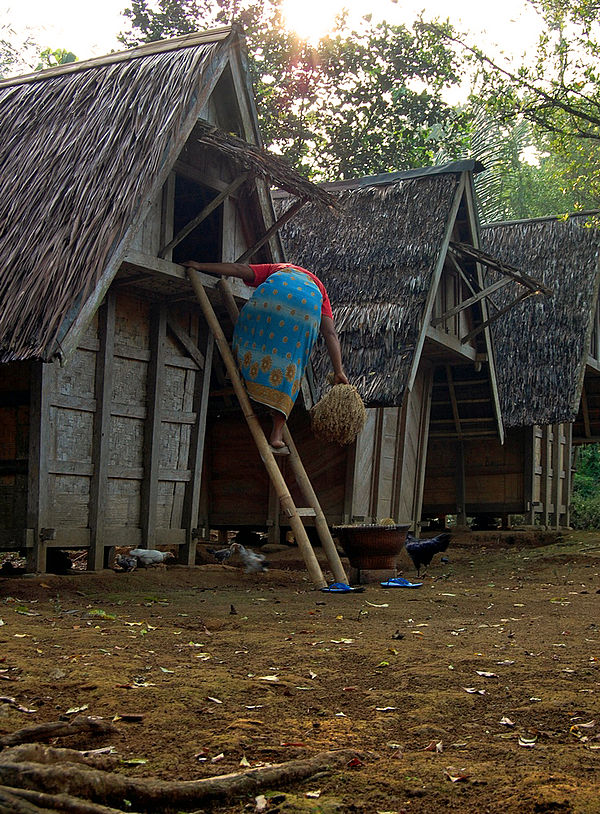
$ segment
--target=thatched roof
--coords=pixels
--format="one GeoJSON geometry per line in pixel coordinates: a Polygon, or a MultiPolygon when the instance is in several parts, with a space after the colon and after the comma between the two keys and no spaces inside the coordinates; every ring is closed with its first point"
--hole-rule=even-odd
{"type": "MultiPolygon", "coordinates": [[[[571,216],[567,220],[548,218],[492,225],[481,228],[482,247],[496,257],[521,268],[531,276],[542,280],[554,293],[553,297],[533,296],[519,304],[493,324],[492,331],[496,352],[497,376],[502,413],[506,426],[546,425],[564,421],[573,421],[577,414],[600,280],[599,269],[600,231],[585,226],[589,219],[585,216],[571,216]]],[[[519,294],[515,283],[491,296],[500,307],[519,294]]]]}
{"type": "MultiPolygon", "coordinates": [[[[180,38],[0,82],[0,153],[3,157],[0,172],[0,362],[30,358],[51,358],[58,350],[61,336],[98,284],[115,272],[148,200],[156,194],[195,123],[206,77],[225,64],[228,52],[239,45],[239,32],[228,28],[180,38]]],[[[275,157],[212,128],[204,128],[199,137],[256,173],[273,178],[293,194],[323,200],[325,196],[275,157]]]]}
{"type": "MultiPolygon", "coordinates": [[[[325,284],[332,302],[336,327],[340,336],[344,364],[352,383],[356,385],[367,404],[394,405],[401,403],[413,362],[416,345],[423,323],[425,306],[433,275],[441,254],[462,170],[474,168],[472,163],[467,167],[435,168],[435,172],[423,174],[409,173],[377,178],[374,184],[342,182],[342,191],[338,192],[339,212],[325,214],[311,205],[306,205],[282,231],[288,260],[312,270],[325,284]]],[[[322,346],[313,356],[316,379],[322,387],[330,364],[322,346]]],[[[325,185],[330,191],[336,185],[325,185]]]]}

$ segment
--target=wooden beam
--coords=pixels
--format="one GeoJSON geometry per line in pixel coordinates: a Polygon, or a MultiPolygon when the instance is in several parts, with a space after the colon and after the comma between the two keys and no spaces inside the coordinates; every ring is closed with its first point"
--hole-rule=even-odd
{"type": "MultiPolygon", "coordinates": [[[[447,379],[452,410],[456,431],[459,438],[462,437],[461,421],[456,396],[452,374],[452,371],[450,365],[445,365],[445,370],[447,379]]],[[[429,421],[432,425],[436,423],[434,420],[429,421]]]]}
{"type": "Polygon", "coordinates": [[[108,481],[109,442],[111,423],[111,407],[113,387],[116,295],[112,289],[99,313],[99,348],[96,358],[96,382],[95,386],[96,404],[92,445],[92,459],[94,468],[90,484],[89,518],[88,523],[90,530],[90,547],[88,553],[87,570],[98,570],[108,566],[104,556],[110,552],[105,549],[106,504],[108,481]]]}
{"type": "Polygon", "coordinates": [[[160,249],[158,256],[163,258],[174,248],[180,243],[215,210],[221,205],[226,198],[243,184],[250,177],[250,173],[246,172],[236,178],[221,192],[194,218],[179,231],[172,240],[160,249]]]}
{"type": "Polygon", "coordinates": [[[440,316],[433,319],[431,323],[434,327],[443,322],[486,297],[498,290],[513,282],[509,279],[503,278],[471,297],[463,301],[458,305],[440,316]]]}
{"type": "Polygon", "coordinates": [[[144,546],[150,549],[156,547],[156,527],[159,467],[160,459],[161,403],[165,372],[164,360],[167,318],[165,305],[153,307],[150,326],[151,348],[151,358],[148,366],[147,379],[147,399],[148,409],[144,437],[144,478],[142,483],[140,521],[144,546]]]}
{"type": "Polygon", "coordinates": [[[465,183],[466,173],[462,172],[460,181],[454,194],[454,199],[445,226],[445,231],[435,269],[431,280],[430,287],[425,306],[423,322],[414,352],[410,374],[407,383],[408,391],[412,390],[417,374],[423,348],[430,322],[448,250],[458,211],[465,192],[465,183]]]}
{"type": "Polygon", "coordinates": [[[41,362],[34,362],[31,367],[31,389],[29,443],[28,490],[27,501],[27,527],[33,530],[33,547],[28,551],[27,566],[28,571],[46,571],[46,547],[41,530],[50,526],[50,510],[48,496],[48,464],[51,445],[50,406],[51,380],[52,366],[41,362]]]}
{"type": "Polygon", "coordinates": [[[307,201],[303,199],[296,202],[269,228],[264,236],[238,258],[236,262],[241,263],[247,262],[262,246],[270,240],[273,235],[277,233],[280,228],[292,218],[307,201]]]}
{"type": "Polygon", "coordinates": [[[528,289],[514,300],[478,326],[460,339],[460,343],[466,343],[506,313],[512,308],[522,301],[528,298],[534,294],[534,292],[528,289]]]}
{"type": "Polygon", "coordinates": [[[205,360],[204,356],[192,339],[171,317],[167,316],[167,326],[168,328],[196,364],[201,371],[205,368],[205,360]]]}
{"type": "Polygon", "coordinates": [[[205,363],[202,370],[197,371],[194,392],[194,408],[197,418],[191,433],[188,465],[191,473],[190,481],[185,492],[183,507],[183,526],[185,530],[185,543],[179,550],[179,562],[189,565],[195,565],[196,544],[199,513],[200,497],[202,485],[202,472],[206,434],[206,426],[214,345],[214,338],[212,332],[206,330],[205,357],[205,363]]]}
{"type": "Polygon", "coordinates": [[[454,254],[449,252],[447,256],[450,260],[453,266],[467,286],[473,295],[477,295],[477,291],[475,287],[469,279],[458,262],[454,254]]]}
{"type": "Polygon", "coordinates": [[[584,426],[585,438],[592,438],[591,426],[587,399],[587,395],[585,387],[585,379],[584,384],[582,390],[582,394],[581,399],[583,418],[584,422],[584,426]]]}

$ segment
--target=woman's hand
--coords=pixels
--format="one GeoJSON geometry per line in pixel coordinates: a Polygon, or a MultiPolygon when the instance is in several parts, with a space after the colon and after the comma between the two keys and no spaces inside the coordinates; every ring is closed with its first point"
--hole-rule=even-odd
{"type": "Polygon", "coordinates": [[[349,383],[347,377],[343,371],[334,375],[334,385],[340,384],[344,384],[348,385],[349,383]]]}

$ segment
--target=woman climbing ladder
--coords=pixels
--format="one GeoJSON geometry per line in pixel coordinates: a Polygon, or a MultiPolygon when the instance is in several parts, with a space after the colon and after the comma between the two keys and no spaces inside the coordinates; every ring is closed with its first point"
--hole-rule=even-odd
{"type": "Polygon", "coordinates": [[[233,348],[250,397],[270,408],[273,424],[269,442],[274,452],[287,452],[282,433],[300,388],[300,383],[318,334],[322,333],[333,367],[335,384],[349,384],[342,365],[341,352],[328,295],[321,281],[309,271],[291,264],[269,264],[249,265],[237,263],[202,263],[187,260],[184,265],[196,270],[220,275],[237,277],[256,289],[249,301],[243,307],[236,325],[233,340],[233,348]]]}

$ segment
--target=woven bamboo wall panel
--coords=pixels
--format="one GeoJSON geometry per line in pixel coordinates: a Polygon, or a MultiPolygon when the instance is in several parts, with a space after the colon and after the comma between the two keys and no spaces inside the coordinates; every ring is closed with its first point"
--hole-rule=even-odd
{"type": "MultiPolygon", "coordinates": [[[[393,513],[394,493],[396,462],[396,449],[398,426],[398,415],[399,409],[395,407],[381,408],[382,414],[382,422],[378,495],[375,521],[391,517],[393,513]]],[[[414,465],[411,471],[414,475],[414,465]]]]}
{"type": "Polygon", "coordinates": [[[115,357],[114,362],[114,374],[112,399],[113,405],[146,405],[146,392],[147,362],[129,358],[115,357]]]}
{"type": "Polygon", "coordinates": [[[117,466],[131,468],[143,467],[144,421],[139,419],[112,415],[109,442],[109,466],[117,466]]]}
{"type": "Polygon", "coordinates": [[[133,238],[131,244],[131,249],[151,255],[156,256],[161,247],[160,243],[161,227],[162,197],[162,190],[154,200],[147,216],[133,238]]]}
{"type": "Polygon", "coordinates": [[[364,428],[357,440],[356,465],[353,486],[353,497],[351,513],[353,517],[366,518],[370,517],[370,508],[371,488],[373,473],[375,441],[375,435],[377,420],[377,410],[370,407],[367,411],[367,416],[364,428]]]}
{"type": "Polygon", "coordinates": [[[92,458],[93,413],[86,411],[50,406],[50,419],[52,430],[49,457],[54,460],[66,462],[91,462],[92,458]]]}
{"type": "Polygon", "coordinates": [[[115,343],[138,349],[149,349],[149,317],[150,303],[122,293],[117,297],[115,321],[115,343]]]}
{"type": "Polygon", "coordinates": [[[111,526],[139,526],[140,510],[140,480],[109,477],[108,482],[106,508],[106,513],[111,526]]]}
{"type": "Polygon", "coordinates": [[[89,491],[90,478],[76,475],[52,475],[49,479],[48,486],[49,508],[49,518],[51,524],[57,526],[86,527],[88,523],[89,491]]]}

